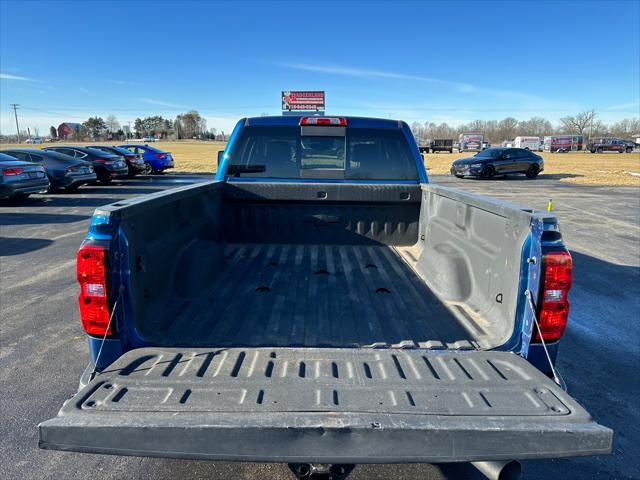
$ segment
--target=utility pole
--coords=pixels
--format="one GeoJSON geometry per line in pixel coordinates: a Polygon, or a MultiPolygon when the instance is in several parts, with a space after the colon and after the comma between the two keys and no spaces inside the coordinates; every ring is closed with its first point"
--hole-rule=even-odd
{"type": "Polygon", "coordinates": [[[17,111],[19,104],[11,104],[12,107],[14,111],[15,120],[16,124],[17,134],[18,143],[20,143],[20,135],[18,122],[17,111]]]}

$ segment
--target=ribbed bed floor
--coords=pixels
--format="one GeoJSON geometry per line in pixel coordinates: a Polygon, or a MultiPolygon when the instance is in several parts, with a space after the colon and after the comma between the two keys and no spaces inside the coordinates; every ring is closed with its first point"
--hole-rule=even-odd
{"type": "Polygon", "coordinates": [[[388,246],[334,245],[229,244],[226,253],[226,263],[213,289],[203,298],[176,305],[170,317],[173,321],[160,330],[190,345],[223,346],[331,346],[336,347],[381,346],[435,348],[476,348],[475,336],[443,305],[401,257],[396,249],[388,246]]]}

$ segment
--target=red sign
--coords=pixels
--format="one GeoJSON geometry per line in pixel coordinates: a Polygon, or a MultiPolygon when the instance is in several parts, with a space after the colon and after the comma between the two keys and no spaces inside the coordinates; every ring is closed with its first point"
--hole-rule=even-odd
{"type": "Polygon", "coordinates": [[[282,91],[282,112],[324,112],[325,108],[325,91],[282,91]]]}

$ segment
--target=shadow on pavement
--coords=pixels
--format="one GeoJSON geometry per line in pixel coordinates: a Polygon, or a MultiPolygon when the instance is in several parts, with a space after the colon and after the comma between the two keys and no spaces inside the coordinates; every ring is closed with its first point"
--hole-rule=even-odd
{"type": "Polygon", "coordinates": [[[640,266],[616,264],[572,250],[573,264],[573,285],[570,295],[571,309],[567,331],[561,341],[558,359],[558,367],[568,385],[568,392],[593,415],[595,421],[614,430],[613,455],[524,463],[526,478],[537,479],[560,478],[564,480],[594,478],[640,479],[640,410],[637,405],[640,392],[640,290],[640,266]]]}
{"type": "Polygon", "coordinates": [[[62,214],[36,213],[23,212],[23,213],[3,212],[0,216],[0,225],[4,226],[17,225],[44,224],[59,224],[79,222],[90,218],[90,215],[62,214]]]}
{"type": "Polygon", "coordinates": [[[0,237],[0,257],[18,255],[38,250],[48,246],[53,243],[54,240],[34,238],[20,238],[0,237]]]}
{"type": "Polygon", "coordinates": [[[162,188],[152,188],[160,184],[155,183],[142,186],[123,186],[113,185],[102,187],[88,187],[79,191],[79,193],[85,194],[118,195],[140,195],[157,192],[165,189],[162,188]]]}
{"type": "Polygon", "coordinates": [[[56,207],[98,207],[120,201],[126,197],[83,197],[76,195],[74,196],[57,196],[34,198],[31,205],[24,203],[18,206],[56,207]]]}
{"type": "MultiPolygon", "coordinates": [[[[559,180],[567,178],[583,177],[584,175],[559,173],[560,174],[547,174],[543,172],[535,179],[528,179],[525,175],[509,174],[500,176],[496,176],[493,180],[496,181],[514,181],[531,182],[533,183],[541,181],[550,180],[559,180]]],[[[491,180],[488,180],[479,179],[480,182],[491,181],[491,180]]]]}
{"type": "Polygon", "coordinates": [[[546,180],[559,180],[563,179],[570,178],[584,177],[584,175],[576,174],[562,173],[552,174],[542,173],[538,178],[546,180]]]}

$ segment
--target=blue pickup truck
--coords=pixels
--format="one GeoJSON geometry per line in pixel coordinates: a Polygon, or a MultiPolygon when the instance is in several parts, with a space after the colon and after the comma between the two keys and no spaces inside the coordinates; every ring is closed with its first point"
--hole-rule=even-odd
{"type": "Polygon", "coordinates": [[[219,160],[217,179],[118,202],[96,210],[86,238],[77,254],[80,318],[87,335],[91,359],[77,391],[54,418],[39,424],[40,448],[82,452],[175,458],[289,463],[297,478],[345,478],[357,463],[471,462],[491,478],[514,473],[520,460],[610,453],[613,431],[598,424],[566,391],[553,363],[568,319],[572,264],[554,216],[431,183],[408,125],[402,121],[344,117],[259,117],[240,120],[219,160]]]}

